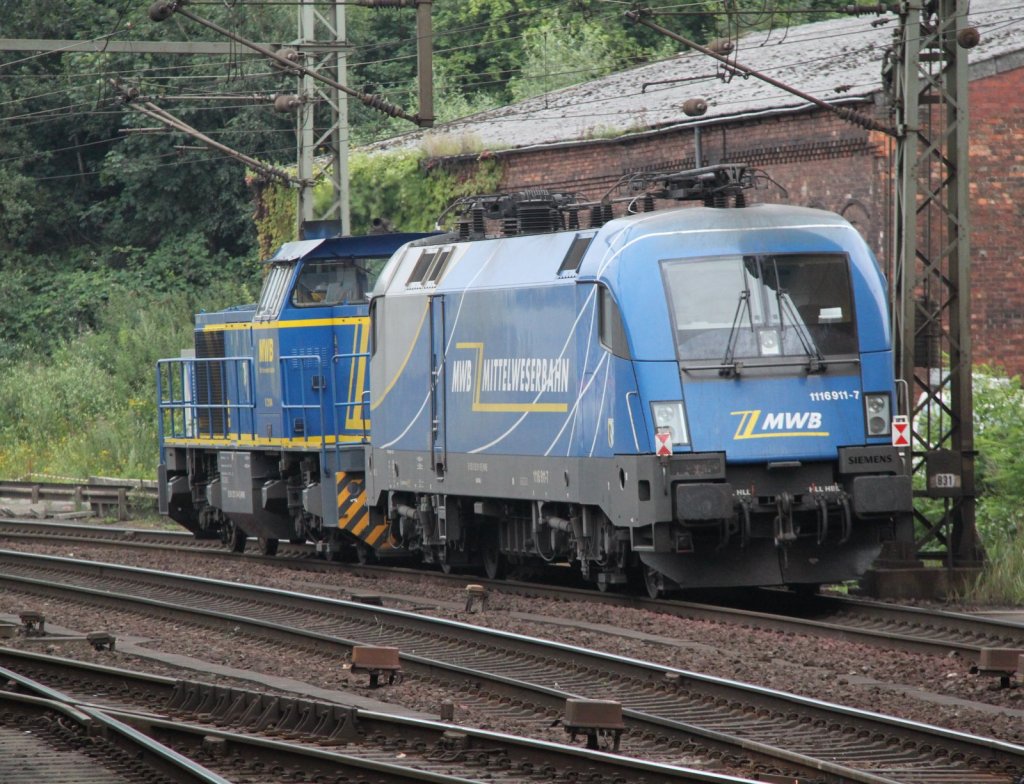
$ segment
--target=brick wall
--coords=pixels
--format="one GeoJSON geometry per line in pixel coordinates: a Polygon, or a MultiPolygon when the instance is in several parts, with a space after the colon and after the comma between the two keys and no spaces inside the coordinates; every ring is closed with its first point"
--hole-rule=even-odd
{"type": "Polygon", "coordinates": [[[970,133],[970,186],[972,233],[972,331],[975,363],[987,362],[1001,365],[1014,374],[1024,373],[1024,228],[1024,72],[1024,68],[973,81],[970,85],[971,128],[970,133]]]}
{"type": "MultiPolygon", "coordinates": [[[[884,184],[888,162],[885,138],[871,134],[828,113],[818,112],[773,117],[737,125],[706,128],[701,133],[704,163],[745,162],[765,172],[774,182],[764,179],[749,199],[753,202],[782,202],[838,211],[858,227],[876,252],[885,246],[889,207],[884,184]]],[[[600,199],[625,176],[634,172],[683,169],[695,166],[693,130],[667,132],[642,138],[571,144],[554,149],[510,153],[503,156],[505,168],[502,191],[542,186],[551,190],[581,193],[587,199],[600,199]]]]}
{"type": "MultiPolygon", "coordinates": [[[[840,213],[859,229],[889,274],[892,210],[889,192],[895,143],[884,134],[868,132],[827,112],[816,110],[704,128],[701,136],[705,163],[744,161],[765,172],[775,183],[765,180],[749,201],[789,203],[826,209],[840,213]]],[[[972,329],[975,362],[998,364],[1013,373],[1024,373],[1024,277],[1018,273],[1024,258],[1024,119],[1024,68],[973,81],[970,86],[971,111],[972,329]]],[[[501,191],[538,187],[577,193],[588,199],[600,199],[626,175],[640,171],[685,169],[694,166],[694,131],[667,131],[643,137],[570,143],[556,148],[499,153],[505,166],[501,191]]]]}

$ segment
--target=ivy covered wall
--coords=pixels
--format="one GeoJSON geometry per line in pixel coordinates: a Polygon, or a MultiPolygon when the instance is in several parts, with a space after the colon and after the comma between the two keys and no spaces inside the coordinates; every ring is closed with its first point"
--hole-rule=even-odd
{"type": "MultiPolygon", "coordinates": [[[[440,161],[419,149],[369,155],[355,151],[349,158],[349,170],[352,235],[369,233],[374,219],[385,219],[394,231],[428,231],[433,229],[437,218],[452,201],[466,195],[494,193],[502,177],[502,166],[497,159],[485,157],[440,161]]],[[[249,183],[256,193],[255,219],[261,258],[268,258],[282,243],[296,239],[296,192],[276,182],[267,183],[250,176],[249,183]]],[[[326,207],[331,197],[330,182],[323,182],[315,188],[314,197],[318,209],[326,207]]]]}

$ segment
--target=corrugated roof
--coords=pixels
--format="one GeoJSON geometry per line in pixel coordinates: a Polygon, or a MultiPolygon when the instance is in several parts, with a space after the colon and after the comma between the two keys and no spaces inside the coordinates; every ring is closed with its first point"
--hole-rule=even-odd
{"type": "MultiPolygon", "coordinates": [[[[564,143],[659,129],[694,121],[684,115],[681,106],[688,98],[703,97],[709,106],[701,121],[807,107],[808,102],[758,79],[726,74],[717,61],[694,51],[444,124],[429,131],[417,131],[373,144],[369,149],[377,151],[418,146],[428,136],[469,137],[488,149],[505,149],[564,143]]],[[[892,44],[897,17],[869,15],[750,33],[740,39],[731,57],[817,98],[831,102],[867,98],[881,90],[881,67],[884,50],[892,44]]],[[[981,43],[969,53],[972,78],[1024,65],[1024,4],[1010,0],[972,0],[969,22],[981,31],[981,43]]]]}

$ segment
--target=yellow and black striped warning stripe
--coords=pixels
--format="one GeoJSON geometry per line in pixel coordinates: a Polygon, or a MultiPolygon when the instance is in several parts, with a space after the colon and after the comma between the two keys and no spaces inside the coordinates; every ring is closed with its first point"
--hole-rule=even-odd
{"type": "Polygon", "coordinates": [[[374,525],[371,520],[370,512],[366,505],[366,496],[363,475],[337,472],[337,495],[339,528],[377,550],[391,547],[387,536],[388,524],[384,521],[374,525]]]}

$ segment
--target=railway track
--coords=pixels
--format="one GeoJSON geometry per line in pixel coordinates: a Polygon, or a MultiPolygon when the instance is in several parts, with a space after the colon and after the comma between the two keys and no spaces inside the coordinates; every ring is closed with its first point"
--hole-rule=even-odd
{"type": "Polygon", "coordinates": [[[88,507],[92,514],[101,517],[112,517],[120,521],[128,520],[132,507],[143,500],[151,508],[155,508],[157,497],[157,486],[155,482],[143,480],[119,480],[94,477],[86,480],[68,481],[22,481],[8,480],[0,481],[0,498],[13,498],[29,500],[33,504],[50,501],[69,503],[84,509],[88,507]]]}
{"type": "Polygon", "coordinates": [[[276,780],[307,780],[316,774],[322,777],[358,774],[361,782],[376,774],[389,774],[383,781],[464,781],[517,782],[541,776],[557,781],[586,781],[601,784],[641,780],[649,784],[728,784],[747,780],[620,757],[611,754],[408,717],[402,717],[289,695],[175,679],[0,647],[0,673],[16,672],[50,688],[58,688],[78,705],[85,704],[111,714],[227,775],[226,762],[239,759],[247,770],[262,765],[275,768],[276,780]]]}
{"type": "MultiPolygon", "coordinates": [[[[784,591],[765,590],[716,595],[716,604],[598,593],[591,589],[543,585],[517,581],[489,581],[474,576],[474,581],[485,585],[491,591],[504,591],[547,598],[568,599],[642,609],[683,618],[737,624],[759,629],[839,639],[882,647],[942,656],[955,652],[968,662],[978,662],[984,649],[1024,649],[1024,625],[960,613],[903,606],[835,596],[803,596],[784,591]],[[731,607],[723,603],[730,596],[736,601],[731,607]]],[[[0,539],[81,542],[143,548],[178,548],[218,558],[263,558],[250,553],[243,556],[230,552],[215,540],[197,540],[188,532],[151,530],[0,519],[0,539]]],[[[317,558],[313,546],[281,543],[278,555],[265,561],[293,569],[320,571],[342,568],[363,572],[393,574],[403,571],[399,568],[325,562],[317,558]]],[[[430,573],[432,579],[464,586],[465,576],[430,573]]],[[[404,570],[422,576],[422,571],[404,570]]]]}
{"type": "Polygon", "coordinates": [[[0,584],[33,593],[104,604],[130,601],[152,613],[171,615],[207,625],[224,624],[248,634],[343,657],[354,644],[388,645],[400,648],[405,669],[412,677],[447,678],[452,688],[464,688],[468,679],[483,685],[485,691],[513,693],[523,704],[549,711],[569,697],[600,699],[615,695],[631,728],[622,745],[627,755],[635,738],[643,745],[642,754],[657,759],[651,748],[702,747],[708,754],[750,759],[753,766],[816,780],[886,784],[948,784],[955,781],[982,784],[1015,784],[1024,771],[1024,747],[860,711],[735,682],[549,642],[380,607],[122,567],[0,551],[0,584]]]}
{"type": "Polygon", "coordinates": [[[65,695],[1,666],[0,675],[6,683],[0,691],[0,779],[7,784],[92,784],[232,784],[222,777],[138,731],[108,712],[78,703],[65,695]]]}

